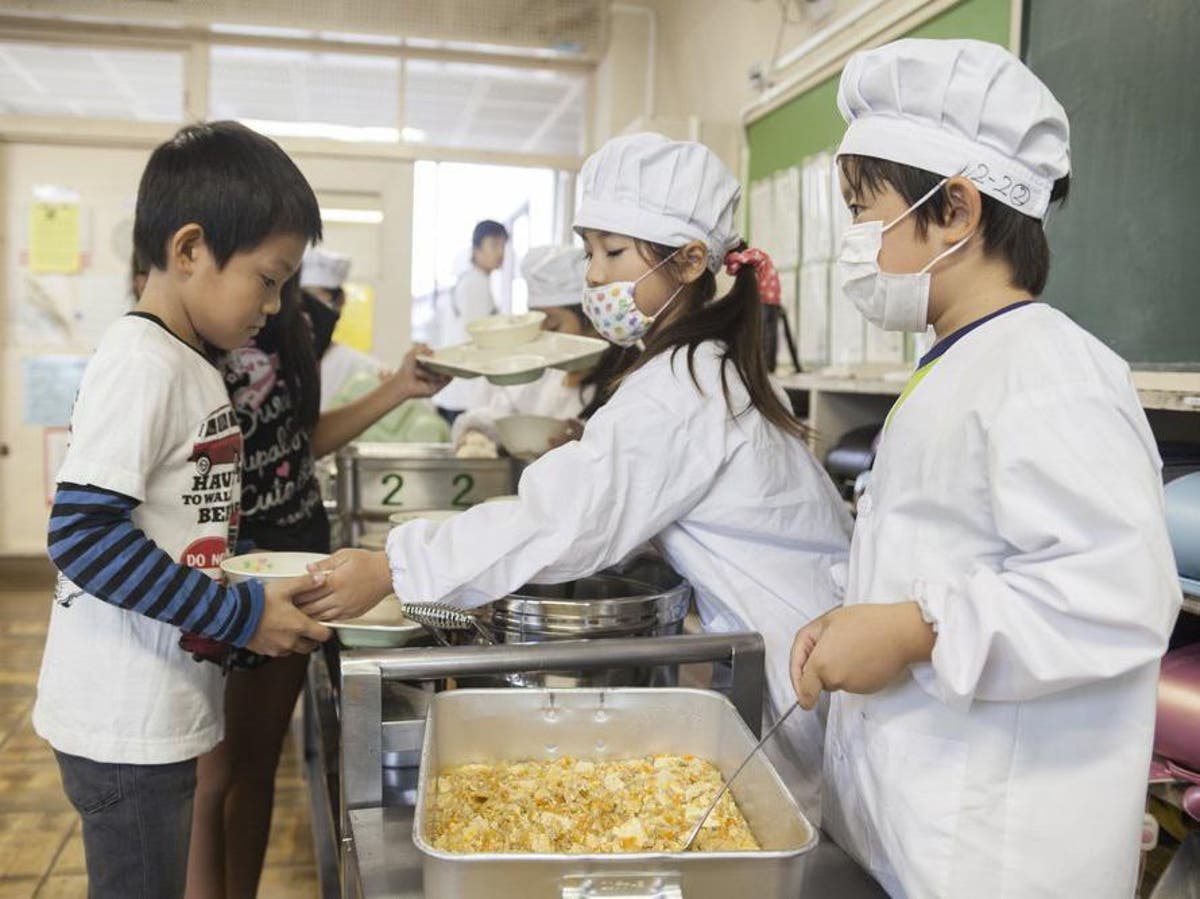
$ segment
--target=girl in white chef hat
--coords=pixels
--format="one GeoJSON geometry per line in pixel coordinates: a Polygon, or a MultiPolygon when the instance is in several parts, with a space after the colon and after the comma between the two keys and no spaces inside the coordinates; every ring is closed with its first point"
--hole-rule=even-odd
{"type": "Polygon", "coordinates": [[[869,492],[860,500],[844,606],[799,631],[792,669],[803,705],[812,705],[821,689],[836,690],[830,710],[825,821],[835,839],[865,863],[893,897],[1132,897],[1154,722],[1157,667],[1181,603],[1165,526],[1159,458],[1126,363],[1064,315],[1036,299],[1046,282],[1050,253],[1042,225],[1050,205],[1066,194],[1070,159],[1066,113],[1044,84],[1006,49],[976,41],[904,40],[852,57],[842,76],[837,103],[849,124],[839,152],[842,191],[854,217],[837,261],[844,293],[873,323],[892,330],[935,331],[937,342],[922,360],[886,422],[869,492]]]}
{"type": "MultiPolygon", "coordinates": [[[[787,662],[791,633],[835,605],[832,567],[845,559],[851,522],[837,490],[805,445],[804,431],[768,378],[761,348],[760,289],[779,289],[765,253],[744,249],[732,226],[740,188],[731,172],[703,144],[673,141],[652,133],[611,139],[585,163],[581,173],[583,197],[575,222],[589,257],[583,307],[600,334],[617,344],[644,343],[644,350],[608,401],[589,421],[580,440],[549,452],[524,471],[517,502],[482,504],[443,524],[418,521],[392,530],[385,554],[343,549],[324,565],[327,587],[310,598],[307,611],[325,621],[360,614],[392,591],[407,601],[441,601],[464,607],[479,606],[531,582],[571,581],[616,563],[649,539],[692,585],[703,624],[711,631],[757,630],[766,642],[770,718],[792,704],[787,662]],[[736,277],[728,295],[716,296],[716,274],[723,266],[736,277]]],[[[817,715],[794,715],[785,723],[786,775],[807,813],[817,815],[823,730],[817,715]]]]}

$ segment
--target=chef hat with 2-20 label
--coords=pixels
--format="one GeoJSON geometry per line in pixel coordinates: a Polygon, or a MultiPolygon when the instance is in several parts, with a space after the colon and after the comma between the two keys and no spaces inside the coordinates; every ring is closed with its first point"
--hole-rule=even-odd
{"type": "Polygon", "coordinates": [[[849,126],[837,153],[885,159],[945,176],[966,175],[986,195],[1022,213],[1042,220],[1046,215],[1054,182],[1070,172],[1069,126],[1065,110],[1042,81],[1014,55],[998,45],[976,40],[904,39],[854,55],[844,67],[838,91],[838,107],[849,126]]]}
{"type": "Polygon", "coordinates": [[[573,224],[576,230],[595,229],[677,248],[695,240],[704,242],[708,250],[708,268],[715,273],[722,266],[727,252],[740,242],[733,223],[741,191],[738,180],[711,150],[698,142],[671,140],[659,134],[646,132],[612,138],[586,160],[579,176],[583,196],[573,224]]]}

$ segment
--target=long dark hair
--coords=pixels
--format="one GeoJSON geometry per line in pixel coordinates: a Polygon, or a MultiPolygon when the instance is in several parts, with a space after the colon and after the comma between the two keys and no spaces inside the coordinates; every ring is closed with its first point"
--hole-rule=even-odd
{"type": "Polygon", "coordinates": [[[311,436],[320,414],[320,374],[311,327],[303,311],[298,274],[286,281],[281,292],[281,308],[275,317],[275,326],[278,337],[278,350],[281,374],[286,380],[294,409],[296,424],[311,436]]]}
{"type": "MultiPolygon", "coordinates": [[[[731,364],[748,392],[750,404],[771,423],[790,434],[805,439],[809,430],[786,408],[771,384],[763,350],[761,303],[754,268],[748,265],[739,269],[730,292],[716,301],[716,276],[708,269],[691,286],[685,286],[676,302],[682,304],[686,312],[653,329],[646,340],[644,351],[624,375],[632,373],[659,355],[670,351],[673,357],[686,347],[689,372],[699,390],[694,363],[695,353],[700,344],[711,340],[723,344],[721,379],[725,403],[736,418],[747,410],[734,410],[728,380],[728,369],[731,364]]],[[[668,268],[677,263],[672,257],[678,248],[637,240],[639,254],[651,265],[670,260],[668,268]]],[[[740,251],[747,247],[744,242],[732,249],[740,251]]]]}

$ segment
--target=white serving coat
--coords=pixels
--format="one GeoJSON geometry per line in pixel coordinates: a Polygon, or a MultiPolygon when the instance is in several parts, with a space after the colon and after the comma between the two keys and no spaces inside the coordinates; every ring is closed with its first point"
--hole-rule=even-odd
{"type": "Polygon", "coordinates": [[[1160,458],[1125,363],[1061,313],[1039,302],[1001,314],[952,345],[893,414],[880,445],[870,489],[860,502],[846,591],[846,603],[920,600],[939,628],[931,664],[914,665],[911,677],[873,696],[835,694],[831,706],[826,756],[825,826],[897,897],[962,899],[1127,898],[1133,894],[1160,663],[1181,597],[1165,528],[1160,458]]]}
{"type": "MultiPolygon", "coordinates": [[[[482,504],[441,525],[419,520],[392,530],[387,546],[397,594],[408,601],[445,601],[464,608],[480,605],[533,581],[561,582],[583,577],[616,563],[652,538],[670,564],[693,584],[703,625],[710,631],[758,630],[766,641],[770,720],[794,700],[787,669],[794,632],[837,602],[831,568],[845,561],[851,521],[832,483],[802,441],[773,426],[752,408],[734,418],[722,398],[717,344],[700,346],[694,362],[702,393],[688,375],[685,350],[673,360],[663,354],[627,378],[609,402],[589,421],[582,439],[547,453],[523,473],[519,502],[482,504]]],[[[785,725],[788,747],[784,773],[806,812],[817,817],[823,728],[816,713],[797,713],[785,725]]],[[[730,387],[735,410],[747,407],[746,391],[730,365],[730,387]]]]}

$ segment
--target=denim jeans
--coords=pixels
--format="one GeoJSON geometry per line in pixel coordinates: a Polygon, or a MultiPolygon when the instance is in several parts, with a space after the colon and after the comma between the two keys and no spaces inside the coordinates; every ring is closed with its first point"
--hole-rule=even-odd
{"type": "Polygon", "coordinates": [[[81,816],[90,899],[173,899],[184,896],[196,771],[196,759],[164,765],[140,765],[104,763],[55,751],[66,796],[81,816]]]}

